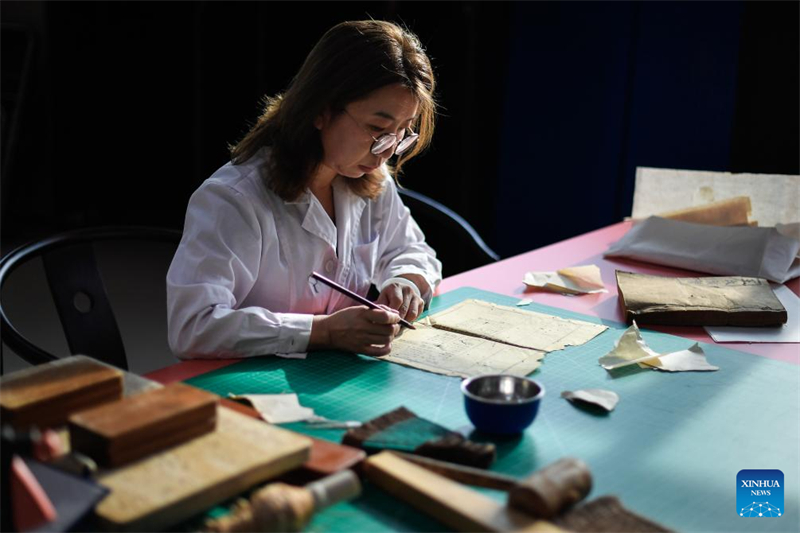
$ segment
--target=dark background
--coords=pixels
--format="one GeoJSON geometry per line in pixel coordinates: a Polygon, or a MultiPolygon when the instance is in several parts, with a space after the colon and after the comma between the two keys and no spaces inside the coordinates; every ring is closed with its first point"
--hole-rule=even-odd
{"type": "Polygon", "coordinates": [[[431,150],[407,165],[402,184],[437,199],[467,218],[502,257],[510,256],[619,221],[630,213],[636,165],[720,171],[799,174],[798,77],[798,2],[518,2],[22,2],[0,1],[2,26],[2,252],[25,240],[63,229],[102,224],[139,224],[181,227],[187,200],[194,189],[228,159],[226,145],[239,139],[259,113],[261,96],[282,91],[322,33],[339,21],[371,17],[403,22],[420,36],[438,74],[441,115],[431,150]]]}

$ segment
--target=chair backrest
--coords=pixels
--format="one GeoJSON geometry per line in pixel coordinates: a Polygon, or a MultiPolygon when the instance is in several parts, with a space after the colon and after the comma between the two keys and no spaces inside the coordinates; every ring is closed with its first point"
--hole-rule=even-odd
{"type": "Polygon", "coordinates": [[[47,351],[24,335],[12,324],[2,298],[2,289],[12,273],[19,267],[36,258],[41,258],[47,281],[71,354],[84,354],[127,370],[128,362],[121,334],[95,256],[95,244],[104,241],[125,241],[164,242],[176,245],[180,242],[181,232],[173,229],[122,226],[79,229],[63,233],[24,245],[10,252],[0,260],[0,320],[2,328],[2,341],[18,355],[30,364],[39,364],[57,359],[57,356],[47,351]]]}
{"type": "Polygon", "coordinates": [[[437,251],[437,257],[442,261],[444,277],[450,276],[500,260],[500,256],[488,246],[473,227],[462,217],[442,204],[420,193],[406,189],[398,189],[399,194],[426,236],[426,241],[437,251]]]}

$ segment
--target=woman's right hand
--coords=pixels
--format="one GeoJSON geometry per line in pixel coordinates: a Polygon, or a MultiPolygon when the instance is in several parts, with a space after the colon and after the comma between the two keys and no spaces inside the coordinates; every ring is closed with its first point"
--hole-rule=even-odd
{"type": "Polygon", "coordinates": [[[314,317],[309,345],[309,350],[331,348],[374,356],[380,356],[389,354],[391,350],[391,342],[398,333],[400,328],[399,324],[400,316],[394,311],[387,308],[381,309],[371,309],[365,306],[357,306],[340,310],[330,315],[319,315],[314,317]]]}

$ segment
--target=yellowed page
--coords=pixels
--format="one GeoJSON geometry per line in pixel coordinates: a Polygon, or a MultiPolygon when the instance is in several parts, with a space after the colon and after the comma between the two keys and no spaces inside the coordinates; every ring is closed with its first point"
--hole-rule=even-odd
{"type": "Polygon", "coordinates": [[[502,306],[480,300],[469,299],[429,317],[434,327],[476,336],[503,343],[548,352],[559,350],[571,345],[580,345],[590,340],[605,330],[606,326],[583,321],[571,320],[541,313],[502,306]]]}
{"type": "Polygon", "coordinates": [[[381,359],[444,375],[466,377],[482,374],[503,373],[524,376],[529,374],[539,367],[545,352],[513,346],[476,337],[443,330],[420,324],[415,324],[416,330],[404,329],[401,335],[393,341],[391,353],[381,359]]]}
{"type": "Polygon", "coordinates": [[[604,326],[581,321],[569,320],[549,315],[502,306],[479,300],[467,300],[415,324],[416,330],[405,330],[393,341],[391,353],[381,359],[445,375],[467,377],[481,374],[502,373],[525,376],[537,369],[546,352],[562,349],[566,346],[583,344],[608,328],[604,326]]]}

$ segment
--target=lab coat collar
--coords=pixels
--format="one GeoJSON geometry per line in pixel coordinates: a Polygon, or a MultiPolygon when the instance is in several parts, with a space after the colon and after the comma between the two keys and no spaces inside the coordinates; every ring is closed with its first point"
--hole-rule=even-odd
{"type": "Polygon", "coordinates": [[[297,199],[286,204],[308,204],[302,224],[303,229],[322,239],[337,251],[337,256],[344,257],[347,253],[343,244],[347,239],[338,238],[354,235],[357,230],[357,223],[366,205],[366,200],[360,197],[353,192],[344,180],[349,179],[338,176],[332,181],[336,219],[335,226],[321,204],[307,188],[297,199]]]}
{"type": "Polygon", "coordinates": [[[347,183],[348,178],[337,176],[332,183],[334,191],[334,201],[336,213],[336,228],[338,231],[338,240],[337,255],[340,257],[347,257],[350,251],[345,248],[347,242],[353,243],[363,211],[367,204],[366,200],[354,193],[347,183]]]}

